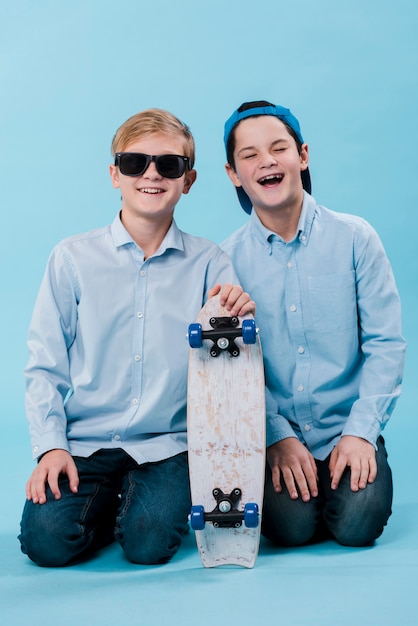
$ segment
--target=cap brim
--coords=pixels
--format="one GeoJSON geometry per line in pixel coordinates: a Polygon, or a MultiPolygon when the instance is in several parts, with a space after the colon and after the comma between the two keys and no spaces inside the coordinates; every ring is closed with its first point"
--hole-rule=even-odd
{"type": "Polygon", "coordinates": [[[307,169],[301,172],[301,176],[303,187],[304,190],[309,194],[311,194],[312,187],[311,183],[311,179],[309,170],[307,167],[307,169]]]}
{"type": "Polygon", "coordinates": [[[236,190],[238,197],[241,206],[247,214],[251,214],[252,208],[252,204],[248,196],[244,190],[243,187],[237,187],[236,190]]]}

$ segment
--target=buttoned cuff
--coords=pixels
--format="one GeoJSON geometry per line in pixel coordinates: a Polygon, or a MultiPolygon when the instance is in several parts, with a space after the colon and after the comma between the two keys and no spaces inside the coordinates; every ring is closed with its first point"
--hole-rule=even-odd
{"type": "Polygon", "coordinates": [[[381,422],[376,417],[356,412],[352,412],[349,417],[343,429],[341,436],[355,436],[363,439],[372,444],[377,451],[377,440],[381,433],[382,429],[381,422]]]}
{"type": "Polygon", "coordinates": [[[284,439],[291,437],[297,437],[297,436],[290,425],[287,419],[280,415],[276,414],[267,414],[266,437],[266,446],[268,447],[284,439]]]}
{"type": "Polygon", "coordinates": [[[32,456],[35,461],[47,452],[54,449],[62,449],[70,452],[68,441],[65,435],[62,431],[50,431],[41,435],[35,440],[32,441],[32,456]]]}

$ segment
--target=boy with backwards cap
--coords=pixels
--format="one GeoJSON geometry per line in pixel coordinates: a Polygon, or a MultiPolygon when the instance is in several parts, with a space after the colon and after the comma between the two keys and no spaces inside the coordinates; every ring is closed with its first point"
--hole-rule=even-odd
{"type": "Polygon", "coordinates": [[[231,285],[237,280],[230,259],[215,243],[180,232],[173,218],[174,209],[182,194],[187,194],[195,181],[193,137],[188,127],[169,112],[152,108],[131,117],[117,130],[112,143],[114,162],[110,167],[111,182],[122,195],[122,206],[111,225],[64,240],[52,251],[37,300],[29,331],[29,360],[26,370],[27,391],[26,402],[34,458],[38,463],[27,483],[20,539],[22,551],[41,566],[62,566],[87,557],[116,538],[130,562],[146,564],[165,563],[175,554],[187,529],[190,506],[186,430],[186,391],[189,348],[185,336],[189,322],[193,321],[206,299],[218,293],[222,282],[221,299],[233,315],[242,315],[255,307],[241,287],[231,285]]]}
{"type": "Polygon", "coordinates": [[[295,546],[331,534],[339,543],[350,546],[367,546],[381,535],[391,513],[392,478],[382,433],[400,394],[404,362],[405,342],[402,336],[400,303],[391,268],[380,240],[371,226],[359,217],[334,212],[316,203],[311,194],[311,181],[308,166],[308,146],[303,140],[299,123],[289,109],[263,101],[243,103],[226,122],[224,139],[227,155],[226,171],[235,187],[242,207],[250,216],[249,221],[221,245],[234,262],[240,282],[256,301],[265,363],[267,395],[267,453],[266,484],[262,526],[263,534],[278,545],[295,546]]]}

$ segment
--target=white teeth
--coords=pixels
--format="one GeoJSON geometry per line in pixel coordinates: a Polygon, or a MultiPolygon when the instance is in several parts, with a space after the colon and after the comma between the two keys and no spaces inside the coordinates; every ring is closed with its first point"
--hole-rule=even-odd
{"type": "Polygon", "coordinates": [[[283,176],[278,174],[274,175],[270,175],[265,177],[260,180],[260,182],[263,182],[271,180],[282,180],[283,176]]]}
{"type": "Polygon", "coordinates": [[[153,194],[157,194],[162,193],[162,191],[161,189],[151,188],[142,188],[139,190],[143,193],[153,194]]]}

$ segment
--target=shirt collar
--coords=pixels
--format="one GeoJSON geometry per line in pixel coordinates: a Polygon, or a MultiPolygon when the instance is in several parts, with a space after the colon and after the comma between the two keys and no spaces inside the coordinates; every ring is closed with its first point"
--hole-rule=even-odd
{"type": "MultiPolygon", "coordinates": [[[[162,255],[166,250],[171,249],[184,250],[184,246],[182,234],[173,219],[173,221],[164,239],[155,255],[162,255]]],[[[129,244],[137,245],[123,225],[120,216],[119,212],[111,225],[111,233],[116,247],[120,247],[129,244]]]]}
{"type": "MultiPolygon", "coordinates": [[[[298,225],[296,238],[304,245],[307,245],[316,211],[316,203],[314,198],[305,191],[304,192],[303,203],[298,225]]],[[[278,237],[278,235],[271,230],[265,227],[260,220],[255,210],[252,210],[250,218],[250,227],[255,234],[263,241],[264,245],[270,247],[270,243],[273,237],[278,237]]]]}

